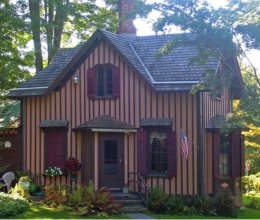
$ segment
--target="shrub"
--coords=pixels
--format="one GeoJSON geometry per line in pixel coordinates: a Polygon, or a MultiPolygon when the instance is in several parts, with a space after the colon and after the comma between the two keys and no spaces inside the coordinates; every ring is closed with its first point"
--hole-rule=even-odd
{"type": "Polygon", "coordinates": [[[148,196],[148,210],[157,213],[161,213],[167,211],[167,203],[169,196],[162,191],[160,187],[155,187],[150,190],[149,189],[148,196]]]}
{"type": "Polygon", "coordinates": [[[215,199],[215,205],[216,211],[218,215],[225,216],[236,217],[237,215],[237,209],[234,204],[234,202],[229,193],[221,192],[219,193],[217,193],[215,199]]]}
{"type": "Polygon", "coordinates": [[[29,195],[27,191],[25,191],[24,187],[19,184],[16,184],[14,188],[10,188],[12,189],[8,192],[13,196],[16,197],[21,197],[25,199],[29,199],[29,195]]]}
{"type": "Polygon", "coordinates": [[[182,215],[183,214],[187,214],[188,207],[186,202],[183,196],[173,196],[169,197],[169,198],[166,203],[167,211],[170,214],[178,214],[182,215]]]}
{"type": "Polygon", "coordinates": [[[98,215],[105,216],[119,213],[120,209],[120,206],[114,202],[114,200],[111,194],[106,188],[102,188],[96,192],[95,192],[93,184],[88,184],[87,186],[77,187],[77,188],[69,197],[68,202],[68,206],[72,208],[73,210],[77,212],[77,214],[85,216],[97,214],[98,215]]]}
{"type": "Polygon", "coordinates": [[[66,203],[67,202],[68,194],[66,188],[62,186],[49,186],[45,188],[45,197],[43,203],[50,207],[56,208],[60,205],[62,205],[66,203]]]}
{"type": "Polygon", "coordinates": [[[254,175],[248,175],[250,176],[246,176],[242,177],[242,189],[244,193],[254,190],[254,183],[256,179],[256,176],[254,175]]]}
{"type": "Polygon", "coordinates": [[[189,198],[187,202],[188,207],[194,207],[194,210],[195,208],[197,214],[213,215],[212,214],[214,213],[213,198],[206,196],[194,195],[196,196],[191,196],[187,197],[189,198]]]}
{"type": "Polygon", "coordinates": [[[2,193],[0,193],[0,218],[4,218],[9,216],[13,216],[26,211],[29,209],[29,204],[26,200],[21,197],[17,195],[16,196],[8,194],[2,193]]]}

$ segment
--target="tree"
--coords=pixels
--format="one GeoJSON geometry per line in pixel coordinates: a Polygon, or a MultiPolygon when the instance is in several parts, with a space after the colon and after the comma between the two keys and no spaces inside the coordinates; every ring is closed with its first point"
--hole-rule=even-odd
{"type": "MultiPolygon", "coordinates": [[[[85,0],[81,1],[77,0],[34,0],[29,0],[28,6],[24,5],[24,1],[19,1],[19,4],[25,8],[24,12],[28,11],[29,23],[33,38],[35,59],[36,72],[43,69],[43,47],[45,42],[47,46],[48,64],[55,53],[61,46],[62,40],[65,46],[71,40],[72,36],[76,37],[79,39],[87,39],[92,32],[97,28],[104,28],[115,32],[117,21],[116,10],[112,7],[97,7],[94,0],[85,0]]],[[[114,4],[114,1],[109,0],[108,4],[114,4]]]]}
{"type": "Polygon", "coordinates": [[[23,20],[19,14],[19,9],[16,8],[14,4],[11,3],[7,0],[5,0],[0,3],[0,61],[0,105],[4,98],[8,90],[9,89],[17,86],[21,82],[29,78],[30,76],[29,69],[33,64],[33,53],[25,50],[27,44],[31,37],[27,34],[26,24],[23,20]]]}

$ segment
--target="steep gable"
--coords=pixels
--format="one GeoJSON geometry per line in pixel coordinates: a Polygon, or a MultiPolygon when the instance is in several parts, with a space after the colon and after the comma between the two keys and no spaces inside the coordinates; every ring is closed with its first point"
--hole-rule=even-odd
{"type": "Polygon", "coordinates": [[[10,90],[10,96],[14,97],[47,95],[47,94],[63,85],[72,75],[84,59],[98,43],[103,40],[121,56],[133,69],[136,72],[142,76],[148,84],[157,91],[184,91],[191,90],[192,86],[202,81],[204,72],[209,69],[217,73],[220,61],[211,57],[206,65],[202,65],[194,64],[190,65],[190,59],[198,54],[195,47],[182,45],[175,48],[166,55],[158,56],[156,54],[158,50],[170,40],[176,38],[181,39],[185,37],[194,37],[194,34],[182,34],[162,35],[139,37],[132,37],[130,38],[103,30],[97,30],[88,41],[80,44],[76,48],[61,49],[56,53],[48,67],[43,70],[17,88],[10,90]]]}

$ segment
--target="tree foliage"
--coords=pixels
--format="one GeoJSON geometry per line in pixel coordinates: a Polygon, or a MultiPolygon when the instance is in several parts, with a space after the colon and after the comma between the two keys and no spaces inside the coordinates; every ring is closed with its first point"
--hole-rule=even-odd
{"type": "MultiPolygon", "coordinates": [[[[197,38],[194,40],[189,42],[197,46],[199,53],[197,59],[200,61],[213,56],[221,59],[231,72],[233,72],[233,65],[230,65],[231,58],[235,56],[243,58],[250,62],[249,63],[251,68],[250,74],[257,83],[258,87],[260,87],[260,80],[256,70],[248,58],[246,51],[246,49],[259,48],[260,42],[259,32],[260,22],[260,16],[259,12],[260,8],[260,1],[256,0],[243,1],[241,0],[230,0],[228,7],[215,9],[206,2],[198,0],[165,0],[164,3],[153,3],[155,4],[145,6],[146,10],[151,9],[157,10],[161,12],[161,16],[154,25],[155,32],[162,31],[164,32],[173,25],[180,27],[182,31],[188,31],[196,34],[197,38]],[[241,40],[243,40],[243,46],[241,41],[241,40]]],[[[169,42],[164,49],[164,53],[170,50],[176,45],[176,42],[169,42]]],[[[212,78],[208,78],[208,83],[212,78]]]]}
{"type": "MultiPolygon", "coordinates": [[[[48,63],[50,61],[55,53],[61,46],[65,46],[69,44],[74,44],[72,39],[86,40],[93,31],[98,28],[107,29],[111,31],[116,31],[117,20],[116,11],[112,6],[104,7],[99,7],[96,5],[94,0],[54,0],[29,0],[28,5],[23,2],[25,1],[19,1],[18,4],[21,5],[24,10],[24,16],[28,18],[27,20],[31,31],[34,45],[35,61],[36,71],[42,70],[44,57],[43,54],[45,44],[47,48],[48,63]]],[[[114,4],[114,1],[109,1],[108,4],[114,4]]]]}
{"type": "Polygon", "coordinates": [[[29,51],[26,50],[27,44],[31,37],[28,35],[25,22],[19,14],[19,9],[17,9],[15,5],[6,0],[0,2],[0,60],[0,103],[5,97],[6,91],[11,88],[16,87],[20,82],[30,78],[29,69],[33,64],[33,54],[29,51]]]}

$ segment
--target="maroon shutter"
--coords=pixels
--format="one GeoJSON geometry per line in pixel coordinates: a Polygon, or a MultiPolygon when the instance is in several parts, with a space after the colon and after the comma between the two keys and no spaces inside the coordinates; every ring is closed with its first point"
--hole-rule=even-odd
{"type": "Polygon", "coordinates": [[[141,176],[146,176],[148,172],[148,164],[147,160],[148,156],[148,135],[146,131],[138,131],[137,134],[137,164],[138,172],[139,172],[141,176]]]}
{"type": "Polygon", "coordinates": [[[177,155],[176,132],[169,132],[167,136],[167,173],[169,177],[172,177],[177,175],[177,155]]]}
{"type": "Polygon", "coordinates": [[[113,96],[115,97],[119,97],[120,95],[120,68],[118,67],[113,67],[112,70],[112,80],[113,92],[113,96]]]}
{"type": "Polygon", "coordinates": [[[240,138],[241,154],[241,167],[242,165],[241,170],[241,176],[245,176],[245,153],[244,153],[245,151],[244,140],[245,142],[244,135],[241,134],[240,138]]]}
{"type": "Polygon", "coordinates": [[[215,179],[219,178],[219,164],[220,148],[220,135],[219,131],[213,133],[213,174],[215,179]]]}
{"type": "Polygon", "coordinates": [[[95,97],[96,95],[96,78],[95,74],[96,76],[95,69],[93,68],[89,68],[87,72],[87,90],[88,94],[87,95],[91,97],[95,97]]]}
{"type": "Polygon", "coordinates": [[[66,131],[65,129],[61,129],[53,130],[55,129],[51,129],[46,131],[46,135],[47,161],[46,167],[52,166],[53,167],[55,166],[60,167],[64,164],[65,158],[65,143],[66,131]]]}
{"type": "Polygon", "coordinates": [[[241,159],[240,153],[241,149],[240,148],[240,133],[236,132],[232,132],[231,135],[231,174],[232,178],[236,178],[240,176],[241,170],[241,164],[240,157],[241,159]]]}

